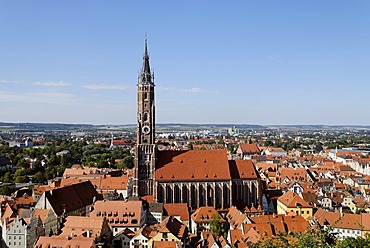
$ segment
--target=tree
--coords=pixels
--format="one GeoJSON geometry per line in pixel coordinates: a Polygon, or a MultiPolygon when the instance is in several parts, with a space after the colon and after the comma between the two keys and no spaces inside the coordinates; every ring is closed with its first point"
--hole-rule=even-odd
{"type": "Polygon", "coordinates": [[[19,160],[17,164],[18,167],[27,168],[31,167],[30,166],[29,162],[27,161],[23,158],[19,160]]]}
{"type": "MultiPolygon", "coordinates": [[[[257,244],[250,244],[250,247],[255,248],[260,248],[264,247],[275,248],[281,247],[290,248],[296,247],[301,248],[326,248],[335,247],[335,236],[332,232],[331,228],[324,230],[318,227],[312,227],[314,228],[309,228],[306,232],[289,234],[285,233],[278,233],[277,237],[273,237],[268,239],[259,241],[257,244]]],[[[361,246],[355,246],[358,247],[363,247],[361,246]]]]}
{"type": "Polygon", "coordinates": [[[6,172],[2,180],[3,180],[4,183],[9,183],[13,181],[12,177],[10,172],[6,172]]]}
{"type": "Polygon", "coordinates": [[[9,195],[7,196],[11,195],[12,191],[8,186],[2,186],[4,187],[0,187],[0,195],[9,195]]]}
{"type": "Polygon", "coordinates": [[[39,183],[43,183],[45,181],[45,177],[43,173],[39,171],[40,172],[36,172],[34,176],[34,179],[39,183]]]}
{"type": "Polygon", "coordinates": [[[364,238],[362,237],[352,238],[347,238],[340,242],[334,247],[338,248],[355,248],[359,247],[364,248],[370,248],[370,237],[368,233],[366,233],[364,238]]]}
{"type": "Polygon", "coordinates": [[[125,157],[122,161],[125,166],[126,167],[130,169],[134,167],[134,158],[130,155],[129,155],[125,157]]]}
{"type": "Polygon", "coordinates": [[[225,233],[225,231],[223,223],[221,221],[219,214],[215,213],[212,217],[211,221],[210,222],[210,228],[211,232],[220,237],[221,235],[226,236],[225,233]]]}
{"type": "Polygon", "coordinates": [[[15,178],[14,182],[17,183],[24,183],[28,182],[27,176],[26,175],[24,176],[19,176],[15,177],[15,178]]]}

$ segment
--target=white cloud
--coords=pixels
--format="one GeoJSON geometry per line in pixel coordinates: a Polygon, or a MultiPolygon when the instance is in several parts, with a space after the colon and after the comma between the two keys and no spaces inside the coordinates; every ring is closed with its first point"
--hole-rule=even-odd
{"type": "Polygon", "coordinates": [[[203,91],[202,89],[195,87],[187,89],[180,89],[181,92],[190,93],[199,93],[203,91]]]}
{"type": "Polygon", "coordinates": [[[160,87],[159,86],[158,91],[169,91],[183,93],[199,93],[204,91],[205,90],[196,87],[188,88],[183,88],[167,87],[160,87]]]}
{"type": "Polygon", "coordinates": [[[114,85],[98,84],[90,84],[88,85],[84,85],[83,87],[88,89],[95,90],[125,90],[129,89],[129,87],[121,85],[114,85]]]}
{"type": "Polygon", "coordinates": [[[67,105],[73,105],[77,103],[78,103],[78,101],[73,95],[64,93],[56,92],[39,92],[21,93],[17,94],[4,91],[0,91],[0,102],[23,103],[40,103],[67,105]]]}
{"type": "Polygon", "coordinates": [[[71,85],[69,84],[61,81],[57,82],[50,81],[48,82],[35,82],[31,84],[38,86],[55,87],[65,87],[71,85]]]}
{"type": "Polygon", "coordinates": [[[0,84],[17,84],[26,83],[23,81],[18,81],[4,80],[0,80],[0,84]]]}

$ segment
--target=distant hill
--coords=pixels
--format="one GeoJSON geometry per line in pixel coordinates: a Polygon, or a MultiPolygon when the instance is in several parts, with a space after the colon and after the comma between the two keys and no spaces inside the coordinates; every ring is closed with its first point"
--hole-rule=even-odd
{"type": "MultiPolygon", "coordinates": [[[[204,124],[160,123],[156,125],[156,130],[160,132],[171,131],[189,131],[212,130],[216,130],[227,129],[235,127],[241,130],[274,129],[278,129],[317,130],[337,130],[370,129],[370,126],[352,125],[265,125],[243,124],[204,124]]],[[[0,122],[0,131],[9,131],[32,132],[69,131],[91,131],[93,132],[98,130],[115,131],[122,131],[124,130],[135,131],[136,128],[136,124],[115,125],[104,125],[82,124],[45,123],[12,123],[0,122]]]]}

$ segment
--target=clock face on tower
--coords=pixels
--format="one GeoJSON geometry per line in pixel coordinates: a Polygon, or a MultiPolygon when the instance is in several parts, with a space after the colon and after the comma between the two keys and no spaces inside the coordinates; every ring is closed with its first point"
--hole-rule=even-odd
{"type": "Polygon", "coordinates": [[[142,132],[146,135],[150,133],[150,127],[146,125],[142,127],[142,132]]]}

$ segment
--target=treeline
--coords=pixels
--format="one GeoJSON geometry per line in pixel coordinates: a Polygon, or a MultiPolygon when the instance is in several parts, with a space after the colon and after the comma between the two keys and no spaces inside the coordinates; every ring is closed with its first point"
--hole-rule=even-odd
{"type": "Polygon", "coordinates": [[[19,183],[33,181],[38,183],[42,183],[49,179],[61,176],[66,168],[70,168],[74,164],[81,164],[87,166],[102,168],[118,168],[116,169],[131,168],[134,166],[134,159],[129,149],[124,149],[118,148],[111,150],[105,145],[90,143],[83,141],[50,141],[42,148],[21,148],[16,146],[11,147],[3,141],[0,145],[0,156],[8,158],[11,162],[11,166],[7,166],[0,169],[0,181],[4,183],[19,183]]]}
{"type": "Polygon", "coordinates": [[[264,239],[260,241],[255,244],[251,243],[248,243],[248,247],[253,248],[370,248],[370,233],[366,233],[363,237],[350,237],[340,240],[337,238],[337,234],[333,232],[331,228],[324,230],[318,227],[309,229],[307,232],[301,233],[294,233],[292,234],[280,233],[277,237],[264,239]]]}

